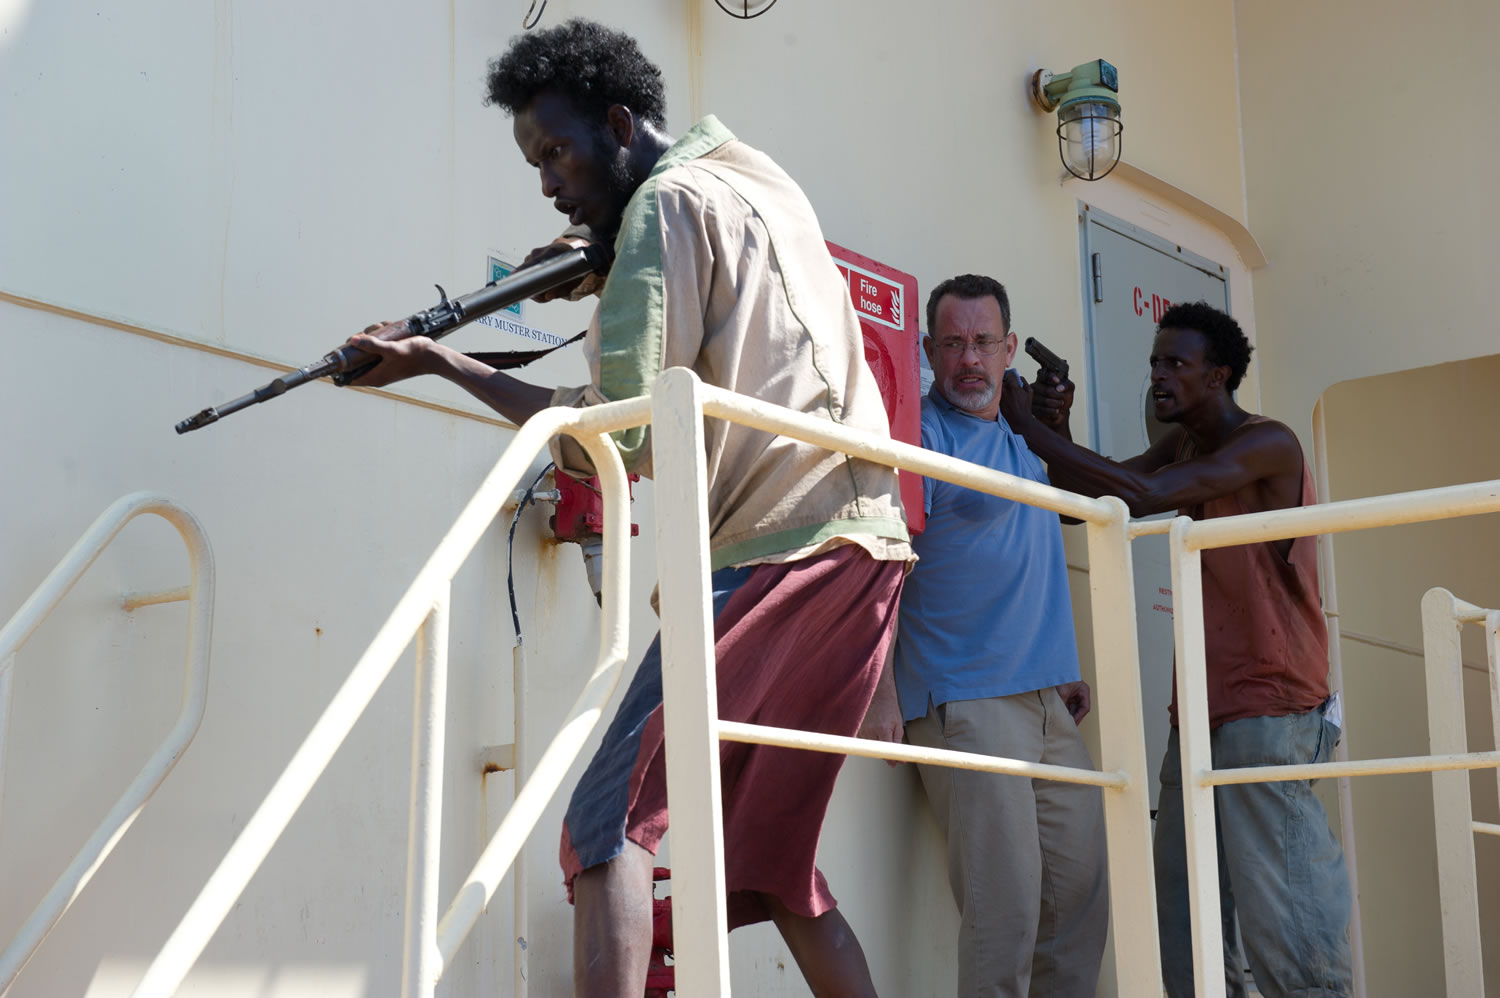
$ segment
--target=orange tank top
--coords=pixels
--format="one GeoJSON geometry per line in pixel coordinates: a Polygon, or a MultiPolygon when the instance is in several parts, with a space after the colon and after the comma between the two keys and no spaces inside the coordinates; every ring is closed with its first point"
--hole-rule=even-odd
{"type": "MultiPolygon", "coordinates": [[[[1316,537],[1297,537],[1284,559],[1271,541],[1209,550],[1201,552],[1209,716],[1212,729],[1231,721],[1258,716],[1279,716],[1308,711],[1320,705],[1328,696],[1327,632],[1318,587],[1316,537]]],[[[1199,521],[1250,512],[1238,496],[1230,494],[1178,512],[1199,521]]],[[[1313,480],[1303,460],[1301,506],[1317,503],[1313,480]]],[[[1185,436],[1175,458],[1180,461],[1195,456],[1196,448],[1185,436]]],[[[1178,724],[1175,675],[1170,713],[1172,726],[1178,724]]],[[[1251,415],[1248,421],[1264,421],[1266,417],[1251,415]]]]}

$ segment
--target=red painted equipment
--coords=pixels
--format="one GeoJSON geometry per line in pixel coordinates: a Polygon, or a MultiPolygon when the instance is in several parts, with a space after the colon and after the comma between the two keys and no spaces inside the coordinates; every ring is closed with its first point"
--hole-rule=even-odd
{"type": "MultiPolygon", "coordinates": [[[[920,372],[917,283],[915,277],[830,242],[826,244],[846,282],[863,333],[865,358],[882,393],[893,439],[920,446],[921,376],[920,372]]],[[[906,470],[900,471],[901,495],[909,530],[915,535],[925,527],[922,477],[906,470]]]]}
{"type": "MultiPolygon", "coordinates": [[[[671,897],[657,898],[653,897],[653,937],[644,998],[666,998],[669,993],[675,994],[675,973],[673,967],[665,962],[672,957],[671,897]]],[[[670,880],[670,869],[657,867],[653,871],[653,880],[657,882],[670,880]]]]}
{"type": "MultiPolygon", "coordinates": [[[[597,476],[581,481],[557,469],[554,473],[556,487],[560,495],[550,524],[558,540],[580,542],[603,533],[602,494],[597,476]]],[[[627,476],[629,483],[639,482],[640,475],[632,473],[627,476]]],[[[631,523],[631,537],[639,534],[639,525],[631,523]]]]}

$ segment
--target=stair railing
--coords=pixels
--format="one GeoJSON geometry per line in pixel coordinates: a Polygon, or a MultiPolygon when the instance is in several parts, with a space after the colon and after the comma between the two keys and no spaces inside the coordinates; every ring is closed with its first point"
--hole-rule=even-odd
{"type": "Polygon", "coordinates": [[[432,995],[439,977],[494,893],[500,881],[595,726],[620,677],[628,653],[629,493],[624,468],[608,433],[648,422],[651,399],[643,397],[581,409],[551,408],[532,416],[520,429],[393,610],[138,983],[134,996],[173,995],[414,636],[417,643],[416,694],[413,712],[413,754],[402,981],[402,995],[432,995]],[[592,673],[552,742],[536,762],[500,827],[441,920],[437,916],[449,595],[451,582],[539,452],[557,435],[570,435],[585,449],[599,476],[604,506],[604,583],[599,653],[592,673]]]}
{"type": "Polygon", "coordinates": [[[121,598],[126,611],[144,606],[186,599],[189,603],[186,661],[180,713],[172,729],[22,926],[0,957],[0,994],[7,990],[55,925],[79,895],[184,753],[199,728],[206,702],[214,597],[214,561],[204,529],[190,511],[163,495],[141,491],[125,496],[108,506],[0,631],[0,782],[4,775],[4,748],[16,654],[127,523],[144,513],[160,516],[176,528],[189,554],[191,573],[189,586],[153,593],[130,593],[121,598]]]}

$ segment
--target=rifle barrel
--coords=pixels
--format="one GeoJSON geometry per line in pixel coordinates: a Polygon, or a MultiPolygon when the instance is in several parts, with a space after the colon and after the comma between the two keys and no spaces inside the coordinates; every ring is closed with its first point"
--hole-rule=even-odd
{"type": "MultiPolygon", "coordinates": [[[[422,334],[437,339],[474,320],[596,271],[604,272],[614,256],[609,246],[592,243],[515,272],[478,291],[442,302],[435,308],[410,316],[404,323],[407,330],[393,339],[422,334]]],[[[174,426],[179,435],[207,426],[242,409],[273,399],[300,385],[331,375],[343,375],[342,382],[347,383],[378,363],[379,358],[354,347],[341,346],[317,361],[281,376],[262,387],[223,404],[205,409],[174,426]]]]}

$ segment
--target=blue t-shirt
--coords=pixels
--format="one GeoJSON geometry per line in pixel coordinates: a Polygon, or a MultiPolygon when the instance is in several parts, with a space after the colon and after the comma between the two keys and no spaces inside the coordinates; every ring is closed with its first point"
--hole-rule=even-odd
{"type": "MultiPolygon", "coordinates": [[[[1060,524],[1056,513],[932,479],[924,480],[926,528],[912,543],[920,559],[903,585],[894,675],[904,721],[924,716],[932,704],[1017,694],[1078,680],[1080,675],[1060,524]]],[[[1049,483],[1042,463],[1001,418],[985,421],[949,404],[934,387],[923,400],[921,424],[924,448],[1041,483],[1049,483]]]]}

